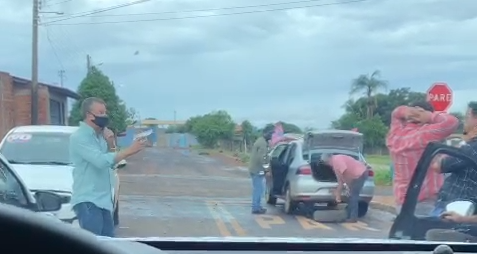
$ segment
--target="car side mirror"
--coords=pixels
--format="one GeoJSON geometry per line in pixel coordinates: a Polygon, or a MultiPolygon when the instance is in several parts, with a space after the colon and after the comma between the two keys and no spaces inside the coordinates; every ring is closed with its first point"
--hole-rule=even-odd
{"type": "Polygon", "coordinates": [[[37,191],[34,196],[35,197],[39,212],[52,212],[60,210],[62,206],[62,202],[63,198],[59,195],[56,194],[52,192],[44,191],[37,191]]]}
{"type": "Polygon", "coordinates": [[[450,203],[446,205],[446,212],[454,212],[462,216],[469,216],[474,214],[475,209],[475,205],[473,202],[464,200],[460,200],[462,201],[455,201],[450,203]]]}

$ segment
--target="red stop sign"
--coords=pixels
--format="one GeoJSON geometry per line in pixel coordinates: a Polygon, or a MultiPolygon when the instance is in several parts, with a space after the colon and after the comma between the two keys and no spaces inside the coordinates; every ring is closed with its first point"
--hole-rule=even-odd
{"type": "Polygon", "coordinates": [[[442,82],[438,82],[436,83],[435,83],[428,89],[427,94],[427,100],[431,103],[435,110],[436,111],[445,111],[451,106],[453,99],[453,95],[452,91],[448,85],[447,84],[447,83],[442,82]]]}

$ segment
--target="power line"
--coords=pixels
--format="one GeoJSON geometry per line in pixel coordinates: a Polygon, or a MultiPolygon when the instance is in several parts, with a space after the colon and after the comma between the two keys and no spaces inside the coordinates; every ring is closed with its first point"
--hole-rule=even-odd
{"type": "Polygon", "coordinates": [[[48,7],[61,4],[73,1],[71,0],[66,0],[62,1],[53,3],[47,3],[42,7],[48,7]]]}
{"type": "Polygon", "coordinates": [[[64,70],[64,66],[54,45],[53,44],[52,40],[51,40],[49,32],[49,28],[47,26],[46,29],[46,34],[47,40],[55,56],[55,57],[59,63],[59,64],[62,70],[63,68],[64,70]]]}
{"type": "Polygon", "coordinates": [[[91,11],[77,13],[66,16],[68,17],[56,19],[45,23],[44,24],[56,23],[57,22],[68,20],[76,18],[83,17],[113,10],[131,6],[151,1],[152,0],[140,0],[136,1],[117,5],[101,9],[99,9],[91,11]]]}
{"type": "MultiPolygon", "coordinates": [[[[93,17],[115,17],[128,16],[151,15],[176,14],[187,13],[198,12],[221,11],[225,10],[242,9],[253,8],[266,7],[282,5],[300,4],[304,3],[319,2],[324,0],[304,0],[300,1],[291,1],[276,3],[266,4],[254,5],[240,6],[220,7],[216,8],[198,9],[179,11],[175,11],[153,12],[139,13],[117,14],[95,15],[93,17]]],[[[90,16],[85,16],[88,17],[90,16]]]]}
{"type": "MultiPolygon", "coordinates": [[[[214,17],[225,16],[240,15],[257,13],[261,13],[278,11],[298,9],[304,9],[309,8],[329,6],[336,5],[342,5],[355,3],[369,1],[367,0],[351,0],[349,1],[338,2],[334,3],[318,4],[302,6],[277,8],[262,10],[245,11],[241,12],[226,13],[205,15],[197,15],[181,17],[162,18],[146,19],[135,20],[117,21],[92,22],[76,23],[51,24],[50,26],[78,25],[87,25],[108,24],[131,23],[144,22],[161,21],[176,20],[189,19],[214,17]]],[[[49,22],[42,24],[44,25],[48,25],[51,23],[49,22]]]]}

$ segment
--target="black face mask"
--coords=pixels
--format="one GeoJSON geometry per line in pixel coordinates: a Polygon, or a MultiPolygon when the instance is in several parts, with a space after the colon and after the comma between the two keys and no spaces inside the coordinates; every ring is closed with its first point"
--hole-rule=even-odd
{"type": "Polygon", "coordinates": [[[92,121],[94,124],[101,128],[105,128],[109,123],[109,117],[107,115],[103,116],[97,116],[91,113],[95,118],[92,121]]]}

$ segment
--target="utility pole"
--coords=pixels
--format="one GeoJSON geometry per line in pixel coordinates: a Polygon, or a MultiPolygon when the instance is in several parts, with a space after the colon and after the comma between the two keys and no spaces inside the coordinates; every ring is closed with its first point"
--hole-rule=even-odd
{"type": "Polygon", "coordinates": [[[62,87],[64,86],[65,70],[59,70],[58,73],[58,75],[60,79],[60,86],[62,87]]]}
{"type": "Polygon", "coordinates": [[[32,54],[31,87],[31,125],[38,125],[38,32],[39,10],[39,0],[33,0],[32,23],[32,54]]]}
{"type": "Polygon", "coordinates": [[[86,61],[87,65],[87,72],[88,74],[91,70],[92,66],[91,59],[90,55],[87,55],[86,57],[87,63],[86,61]]]}
{"type": "Polygon", "coordinates": [[[176,119],[177,113],[174,109],[174,124],[176,124],[176,119]]]}

